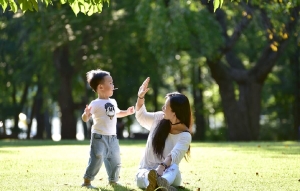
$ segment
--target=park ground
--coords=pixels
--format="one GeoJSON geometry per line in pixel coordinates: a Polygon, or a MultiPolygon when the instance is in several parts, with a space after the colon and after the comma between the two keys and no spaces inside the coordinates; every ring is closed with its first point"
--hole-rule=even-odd
{"type": "MultiPolygon", "coordinates": [[[[191,158],[187,161],[183,159],[180,165],[180,169],[183,177],[182,187],[177,190],[185,191],[294,191],[300,191],[300,142],[211,142],[207,143],[203,142],[193,142],[191,145],[191,158]]],[[[87,163],[89,150],[89,141],[63,141],[55,142],[51,141],[21,140],[0,140],[0,190],[11,191],[9,190],[65,191],[69,190],[76,191],[81,191],[86,189],[81,188],[82,178],[87,163]]],[[[122,163],[122,169],[120,175],[120,181],[123,185],[115,188],[108,186],[104,164],[92,184],[103,191],[115,190],[116,191],[128,190],[133,191],[142,191],[135,184],[134,180],[138,165],[144,149],[145,141],[141,140],[137,141],[133,140],[120,140],[122,163]]]]}

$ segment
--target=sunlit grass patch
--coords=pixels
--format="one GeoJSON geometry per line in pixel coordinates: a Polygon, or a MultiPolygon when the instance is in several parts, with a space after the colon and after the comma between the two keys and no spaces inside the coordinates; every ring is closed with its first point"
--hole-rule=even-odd
{"type": "MultiPolygon", "coordinates": [[[[300,172],[299,168],[300,148],[300,143],[296,142],[264,142],[234,143],[192,143],[191,148],[191,157],[188,163],[185,159],[180,166],[183,179],[181,190],[219,190],[223,191],[236,190],[278,191],[287,190],[295,191],[300,189],[300,172]]],[[[89,141],[63,141],[59,142],[45,141],[0,141],[0,190],[86,190],[80,187],[88,159],[89,153],[89,141]]],[[[118,191],[127,190],[141,190],[136,187],[134,180],[138,165],[144,149],[145,141],[121,140],[120,143],[121,147],[122,167],[120,178],[122,186],[113,188],[107,184],[107,177],[104,164],[92,184],[103,190],[114,190],[118,191]]]]}

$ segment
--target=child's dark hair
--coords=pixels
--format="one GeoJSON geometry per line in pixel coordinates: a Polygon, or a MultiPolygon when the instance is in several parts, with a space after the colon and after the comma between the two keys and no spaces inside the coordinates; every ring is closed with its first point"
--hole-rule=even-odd
{"type": "Polygon", "coordinates": [[[93,89],[94,92],[97,92],[97,87],[99,84],[103,82],[105,76],[110,75],[110,73],[106,71],[100,70],[102,69],[98,69],[96,70],[92,70],[88,72],[87,73],[87,81],[92,89],[93,89]]]}

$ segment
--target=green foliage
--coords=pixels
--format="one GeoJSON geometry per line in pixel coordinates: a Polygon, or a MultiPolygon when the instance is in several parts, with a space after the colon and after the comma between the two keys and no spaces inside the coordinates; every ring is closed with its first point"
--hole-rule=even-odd
{"type": "MultiPolygon", "coordinates": [[[[109,3],[109,0],[60,0],[61,5],[62,4],[69,4],[76,16],[79,12],[80,12],[89,16],[90,16],[95,13],[100,13],[102,12],[102,8],[104,3],[109,3]]],[[[3,11],[5,11],[9,5],[11,12],[12,10],[15,14],[19,8],[24,14],[27,10],[34,11],[39,11],[40,4],[45,4],[46,6],[55,4],[55,1],[49,0],[15,0],[17,1],[11,0],[0,0],[0,4],[2,7],[3,11]]]]}
{"type": "Polygon", "coordinates": [[[203,9],[196,3],[190,5],[190,10],[192,11],[186,12],[186,20],[189,32],[190,32],[190,37],[193,50],[191,51],[200,52],[201,52],[201,56],[207,57],[211,57],[216,54],[217,51],[220,46],[224,43],[224,39],[222,38],[221,33],[220,27],[216,20],[215,21],[214,15],[210,14],[207,9],[203,9]]]}
{"type": "MultiPolygon", "coordinates": [[[[223,0],[213,0],[214,10],[215,12],[217,8],[221,8],[223,3],[223,0]]],[[[209,1],[210,1],[211,0],[209,0],[209,1]]],[[[232,1],[233,0],[231,0],[231,1],[232,1]]]]}
{"type": "MultiPolygon", "coordinates": [[[[100,13],[102,12],[103,4],[105,3],[109,3],[109,0],[60,0],[61,4],[69,4],[76,16],[79,12],[80,12],[89,16],[90,16],[95,13],[100,13]]],[[[4,12],[6,10],[8,6],[12,9],[9,9],[15,13],[18,11],[18,7],[24,14],[27,10],[34,11],[39,11],[39,4],[41,3],[47,5],[45,6],[51,5],[55,2],[51,0],[39,0],[41,1],[35,0],[0,0],[0,4],[4,12]]],[[[214,12],[217,8],[221,8],[224,0],[214,0],[213,5],[214,3],[214,12]]]]}
{"type": "Polygon", "coordinates": [[[274,69],[272,73],[268,76],[265,87],[263,90],[262,113],[261,123],[262,127],[260,134],[261,140],[289,140],[293,139],[294,133],[300,133],[300,132],[295,132],[294,128],[295,118],[293,114],[295,110],[295,105],[296,101],[295,92],[298,86],[296,82],[298,81],[296,72],[299,71],[299,65],[294,58],[299,59],[299,37],[295,34],[290,37],[290,43],[295,46],[288,46],[283,53],[279,60],[278,64],[274,69]]]}
{"type": "MultiPolygon", "coordinates": [[[[225,43],[220,25],[215,14],[198,1],[184,1],[170,0],[168,6],[162,1],[149,1],[145,0],[125,1],[120,0],[111,3],[109,8],[103,10],[101,14],[94,14],[89,17],[80,13],[82,8],[88,15],[86,4],[72,1],[74,9],[70,9],[68,5],[69,1],[53,2],[44,1],[38,3],[39,12],[31,5],[34,12],[18,13],[11,11],[1,12],[0,21],[1,32],[0,37],[0,121],[13,118],[24,88],[27,83],[30,90],[23,111],[29,114],[37,88],[38,82],[43,84],[46,106],[50,107],[57,102],[58,89],[61,82],[54,64],[53,51],[62,46],[68,46],[71,66],[66,75],[72,73],[72,91],[73,99],[77,107],[74,109],[79,118],[83,109],[82,104],[87,104],[97,96],[86,84],[85,73],[92,69],[99,68],[110,71],[115,83],[115,87],[119,88],[114,94],[120,108],[125,109],[136,102],[136,92],[140,84],[147,76],[151,77],[151,89],[146,98],[147,107],[151,112],[155,108],[160,109],[164,101],[164,96],[167,92],[181,90],[188,95],[192,104],[194,101],[192,96],[193,86],[192,69],[196,66],[201,66],[202,73],[201,82],[195,88],[200,87],[204,89],[204,113],[206,119],[210,115],[216,116],[223,115],[221,100],[218,87],[211,77],[206,58],[214,58],[225,43]],[[74,18],[74,12],[79,14],[74,18]],[[16,105],[12,104],[15,98],[16,105]],[[16,91],[15,97],[11,95],[16,91]]],[[[262,103],[262,114],[267,115],[271,125],[264,125],[264,137],[276,137],[280,140],[290,136],[294,116],[291,115],[294,98],[292,92],[295,88],[288,82],[294,80],[288,60],[295,51],[295,45],[288,45],[277,68],[270,74],[264,89],[262,103]],[[269,136],[268,132],[276,132],[276,136],[269,136]],[[284,126],[287,131],[283,132],[280,128],[284,126]],[[275,120],[280,118],[279,122],[275,120]]],[[[253,1],[253,7],[258,6],[265,11],[275,29],[268,32],[264,27],[259,11],[254,11],[251,23],[243,32],[233,49],[235,55],[241,60],[247,70],[253,67],[272,34],[274,36],[284,37],[283,23],[288,21],[281,15],[290,13],[288,7],[296,5],[294,0],[289,4],[283,0],[286,4],[277,2],[261,3],[253,1]]],[[[232,34],[236,26],[244,16],[244,8],[242,4],[234,2],[222,5],[222,9],[226,14],[225,21],[228,35],[232,34]]],[[[208,131],[208,139],[226,139],[217,131],[208,131]]],[[[298,34],[294,33],[291,42],[295,42],[299,39],[298,34]]],[[[218,118],[223,126],[225,122],[223,118],[218,118]]],[[[8,1],[0,0],[8,5],[8,1]]],[[[133,121],[134,117],[127,120],[133,121]]],[[[2,7],[4,11],[8,7],[2,7]]]]}

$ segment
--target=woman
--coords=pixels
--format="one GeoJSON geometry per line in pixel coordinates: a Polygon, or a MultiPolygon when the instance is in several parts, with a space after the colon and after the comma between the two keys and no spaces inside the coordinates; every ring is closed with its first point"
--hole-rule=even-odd
{"type": "Polygon", "coordinates": [[[156,112],[147,112],[144,103],[144,96],[149,90],[148,86],[150,79],[149,76],[143,83],[139,89],[138,93],[138,97],[136,105],[136,117],[139,124],[150,131],[147,141],[145,152],[141,160],[139,169],[136,175],[136,180],[138,188],[146,188],[146,191],[154,191],[157,187],[170,191],[176,190],[175,186],[180,186],[181,182],[181,175],[179,169],[179,164],[183,157],[188,157],[190,150],[192,123],[192,119],[191,110],[188,98],[184,95],[177,92],[167,94],[164,106],[162,107],[162,111],[156,112]]]}

